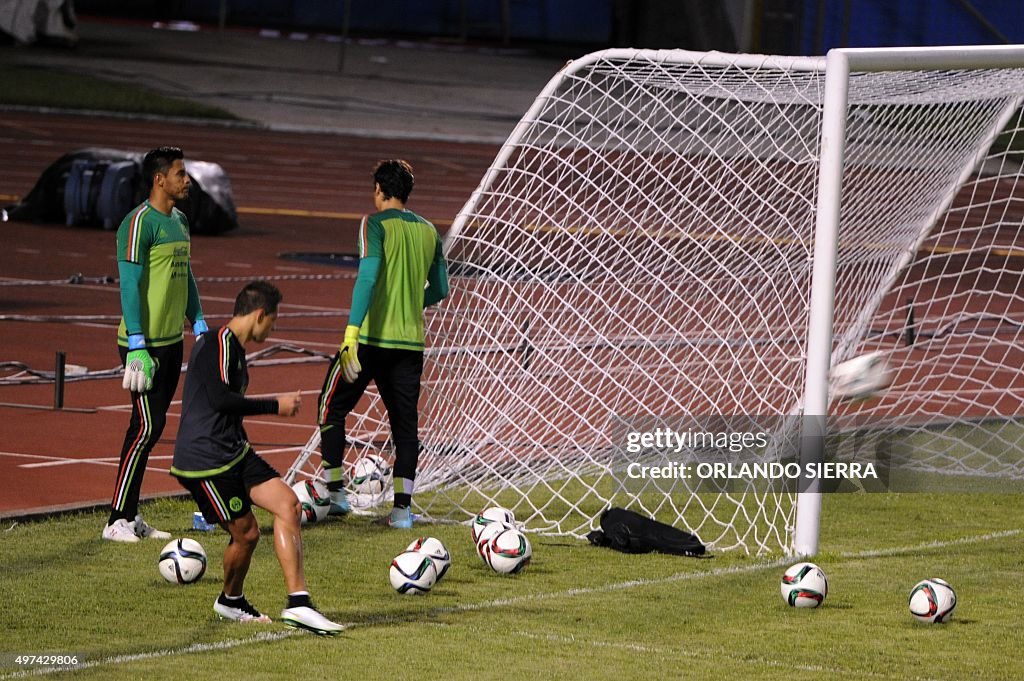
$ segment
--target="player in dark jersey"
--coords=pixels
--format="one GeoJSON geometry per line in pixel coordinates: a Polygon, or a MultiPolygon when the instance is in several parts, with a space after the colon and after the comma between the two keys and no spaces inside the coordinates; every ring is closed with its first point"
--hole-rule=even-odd
{"type": "Polygon", "coordinates": [[[342,466],[346,443],[345,419],[373,380],[387,410],[395,452],[394,479],[394,505],[387,523],[396,528],[412,527],[411,502],[418,459],[418,404],[423,363],[424,339],[423,309],[448,296],[447,274],[440,235],[431,223],[405,207],[415,182],[411,166],[403,160],[385,160],[375,168],[373,201],[377,212],[362,219],[359,232],[359,268],[344,340],[330,365],[318,402],[318,424],[320,429],[322,462],[334,514],[347,512],[349,508],[343,487],[342,466]]]}
{"type": "Polygon", "coordinates": [[[125,368],[123,387],[131,391],[132,413],[122,447],[108,521],[101,535],[103,539],[121,542],[137,542],[140,538],[169,539],[170,534],[150,527],[138,513],[138,501],[149,455],[164,429],[167,411],[178,384],[183,354],[183,323],[186,318],[192,322],[196,337],[206,331],[198,290],[190,265],[190,242],[188,220],[174,205],[188,196],[191,181],[185,169],[183,151],[174,147],[162,147],[145,154],[142,167],[143,175],[150,186],[149,198],[126,216],[119,227],[116,238],[122,314],[118,332],[119,353],[125,368]]]}
{"type": "Polygon", "coordinates": [[[207,521],[217,523],[231,535],[224,556],[224,589],[213,605],[215,612],[223,618],[246,622],[270,622],[270,618],[258,611],[244,596],[243,585],[261,531],[250,506],[254,504],[274,514],[274,547],[285,578],[289,598],[281,617],[286,624],[322,634],[334,634],[344,629],[315,610],[305,584],[300,526],[301,503],[275,470],[252,449],[243,426],[243,416],[259,414],[297,415],[302,400],[298,392],[269,399],[245,398],[248,381],[245,344],[265,341],[273,330],[281,297],[279,289],[261,280],[247,285],[236,298],[233,317],[225,326],[198,339],[191,354],[183,392],[182,411],[171,472],[192,495],[207,521]]]}

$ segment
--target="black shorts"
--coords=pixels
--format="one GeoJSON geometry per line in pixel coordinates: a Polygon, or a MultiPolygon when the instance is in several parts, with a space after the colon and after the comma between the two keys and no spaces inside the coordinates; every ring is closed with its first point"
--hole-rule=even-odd
{"type": "Polygon", "coordinates": [[[252,503],[249,493],[249,489],[266,481],[280,477],[277,471],[254,452],[250,452],[232,468],[220,474],[204,478],[191,478],[175,476],[183,487],[188,490],[196,502],[207,523],[226,523],[250,513],[252,503]]]}

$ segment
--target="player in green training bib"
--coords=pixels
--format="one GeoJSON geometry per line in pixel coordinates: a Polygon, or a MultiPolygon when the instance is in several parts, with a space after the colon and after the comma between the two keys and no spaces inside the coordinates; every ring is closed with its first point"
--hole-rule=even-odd
{"type": "Polygon", "coordinates": [[[418,460],[418,404],[423,366],[424,334],[423,310],[448,296],[447,272],[439,234],[431,223],[405,207],[415,182],[411,166],[405,160],[385,160],[375,168],[373,201],[377,212],[362,219],[358,239],[360,261],[345,337],[331,363],[317,405],[324,473],[332,502],[331,513],[344,514],[350,510],[343,487],[342,464],[346,444],[345,419],[363,394],[370,381],[374,381],[387,410],[395,452],[394,479],[394,507],[388,519],[390,526],[405,528],[412,527],[411,501],[418,460]]]}
{"type": "Polygon", "coordinates": [[[162,147],[146,153],[142,166],[143,177],[150,186],[149,198],[126,216],[118,229],[116,241],[122,312],[118,333],[119,352],[125,368],[123,387],[131,392],[132,412],[122,448],[108,522],[102,533],[103,539],[122,542],[136,542],[141,538],[169,539],[171,534],[149,527],[138,513],[138,502],[143,478],[150,452],[161,436],[166,420],[166,414],[178,384],[183,356],[183,320],[191,320],[196,337],[207,331],[197,287],[190,266],[190,240],[187,218],[174,204],[187,198],[191,181],[185,169],[183,152],[177,147],[162,147]]]}

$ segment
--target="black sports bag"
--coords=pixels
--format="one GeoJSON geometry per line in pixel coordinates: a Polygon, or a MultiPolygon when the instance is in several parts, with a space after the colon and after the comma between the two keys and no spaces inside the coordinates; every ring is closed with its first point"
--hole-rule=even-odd
{"type": "Polygon", "coordinates": [[[620,508],[610,508],[602,513],[600,520],[601,530],[595,530],[587,535],[587,539],[596,546],[604,546],[628,553],[647,553],[655,551],[670,554],[688,556],[700,556],[705,554],[706,548],[695,535],[628,510],[620,508]]]}

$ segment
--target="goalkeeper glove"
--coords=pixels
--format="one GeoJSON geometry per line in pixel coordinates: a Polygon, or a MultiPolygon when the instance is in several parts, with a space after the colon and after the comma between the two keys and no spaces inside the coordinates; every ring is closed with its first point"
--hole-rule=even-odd
{"type": "Polygon", "coordinates": [[[208,332],[209,328],[207,324],[204,319],[197,319],[193,325],[193,332],[195,337],[197,338],[204,333],[208,332]]]}
{"type": "Polygon", "coordinates": [[[361,370],[361,366],[358,359],[358,343],[360,331],[360,327],[353,325],[347,325],[344,339],[339,348],[340,361],[342,368],[344,380],[349,383],[354,383],[358,377],[361,370]]]}
{"type": "Polygon", "coordinates": [[[143,334],[131,334],[129,338],[129,351],[127,355],[122,387],[132,392],[141,393],[146,392],[151,389],[154,370],[154,362],[146,348],[143,334]]]}

